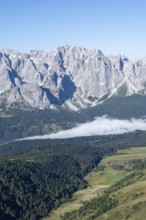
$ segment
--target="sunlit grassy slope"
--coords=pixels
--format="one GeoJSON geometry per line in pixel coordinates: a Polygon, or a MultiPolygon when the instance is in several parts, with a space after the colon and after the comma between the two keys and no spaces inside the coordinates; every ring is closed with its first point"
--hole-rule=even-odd
{"type": "Polygon", "coordinates": [[[134,220],[139,220],[146,219],[146,171],[144,175],[144,176],[138,180],[129,185],[124,187],[112,194],[111,195],[116,197],[118,200],[118,205],[114,208],[97,218],[95,219],[100,220],[127,220],[125,219],[134,220]]]}
{"type": "MultiPolygon", "coordinates": [[[[62,204],[62,206],[53,211],[49,217],[45,218],[45,220],[60,220],[63,215],[67,212],[70,212],[74,210],[78,210],[83,205],[85,201],[89,201],[97,197],[101,196],[106,188],[112,186],[126,176],[133,172],[133,166],[131,161],[139,159],[146,160],[146,147],[137,148],[131,148],[124,150],[118,150],[117,155],[104,158],[99,165],[94,171],[87,175],[85,179],[88,181],[89,187],[83,190],[77,191],[79,192],[74,193],[72,200],[70,202],[62,204]]],[[[137,219],[143,219],[138,217],[146,214],[146,212],[144,209],[146,202],[146,177],[145,173],[141,180],[137,180],[126,187],[123,187],[117,191],[111,193],[111,196],[115,197],[118,201],[118,205],[114,208],[108,212],[95,219],[104,220],[109,220],[132,219],[130,220],[137,219]]],[[[91,219],[87,212],[86,218],[80,216],[76,219],[91,219]]]]}

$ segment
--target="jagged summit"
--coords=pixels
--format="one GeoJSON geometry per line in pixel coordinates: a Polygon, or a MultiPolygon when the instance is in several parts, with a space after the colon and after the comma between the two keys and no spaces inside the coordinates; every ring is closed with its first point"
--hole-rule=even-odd
{"type": "Polygon", "coordinates": [[[113,95],[123,95],[121,96],[131,95],[136,93],[145,94],[146,90],[146,64],[142,61],[131,61],[125,56],[117,55],[119,56],[106,56],[99,50],[89,50],[76,46],[65,45],[50,52],[35,50],[30,51],[30,53],[22,53],[12,50],[6,49],[0,50],[0,105],[6,107],[30,107],[42,109],[47,108],[55,108],[59,106],[73,110],[77,110],[95,105],[107,98],[113,95]]]}

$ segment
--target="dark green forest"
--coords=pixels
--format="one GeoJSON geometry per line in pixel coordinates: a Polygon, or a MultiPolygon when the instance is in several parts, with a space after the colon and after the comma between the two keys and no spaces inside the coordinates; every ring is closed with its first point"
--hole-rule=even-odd
{"type": "Polygon", "coordinates": [[[63,156],[52,155],[45,163],[30,162],[19,160],[7,160],[1,161],[0,166],[0,191],[1,195],[0,204],[0,213],[1,219],[10,219],[39,219],[43,216],[48,214],[50,210],[51,210],[59,205],[59,203],[69,199],[71,195],[74,191],[87,185],[82,179],[79,165],[74,159],[63,156]]]}

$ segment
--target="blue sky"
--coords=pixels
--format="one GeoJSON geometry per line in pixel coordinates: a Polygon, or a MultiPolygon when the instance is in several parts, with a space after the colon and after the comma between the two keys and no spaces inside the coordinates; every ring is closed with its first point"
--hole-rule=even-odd
{"type": "Polygon", "coordinates": [[[78,45],[90,49],[96,48],[102,50],[105,55],[114,54],[112,55],[124,54],[132,58],[137,58],[146,57],[146,12],[145,14],[146,6],[146,0],[0,0],[0,18],[1,22],[0,29],[0,49],[5,48],[9,48],[24,52],[29,52],[29,50],[34,49],[49,51],[57,47],[68,44],[73,45],[78,45]]]}

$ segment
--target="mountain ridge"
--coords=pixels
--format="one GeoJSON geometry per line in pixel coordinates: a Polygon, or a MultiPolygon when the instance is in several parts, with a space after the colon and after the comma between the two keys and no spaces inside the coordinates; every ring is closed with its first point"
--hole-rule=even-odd
{"type": "Polygon", "coordinates": [[[60,47],[50,52],[35,50],[30,51],[30,53],[22,53],[8,49],[4,49],[0,51],[0,106],[8,108],[17,107],[24,108],[49,109],[55,109],[59,107],[75,111],[92,106],[94,106],[110,97],[114,95],[127,96],[135,94],[139,94],[146,95],[146,63],[141,60],[135,61],[130,60],[125,56],[120,55],[116,56],[105,56],[101,50],[89,50],[77,46],[73,46],[65,45],[67,46],[60,47]]]}

